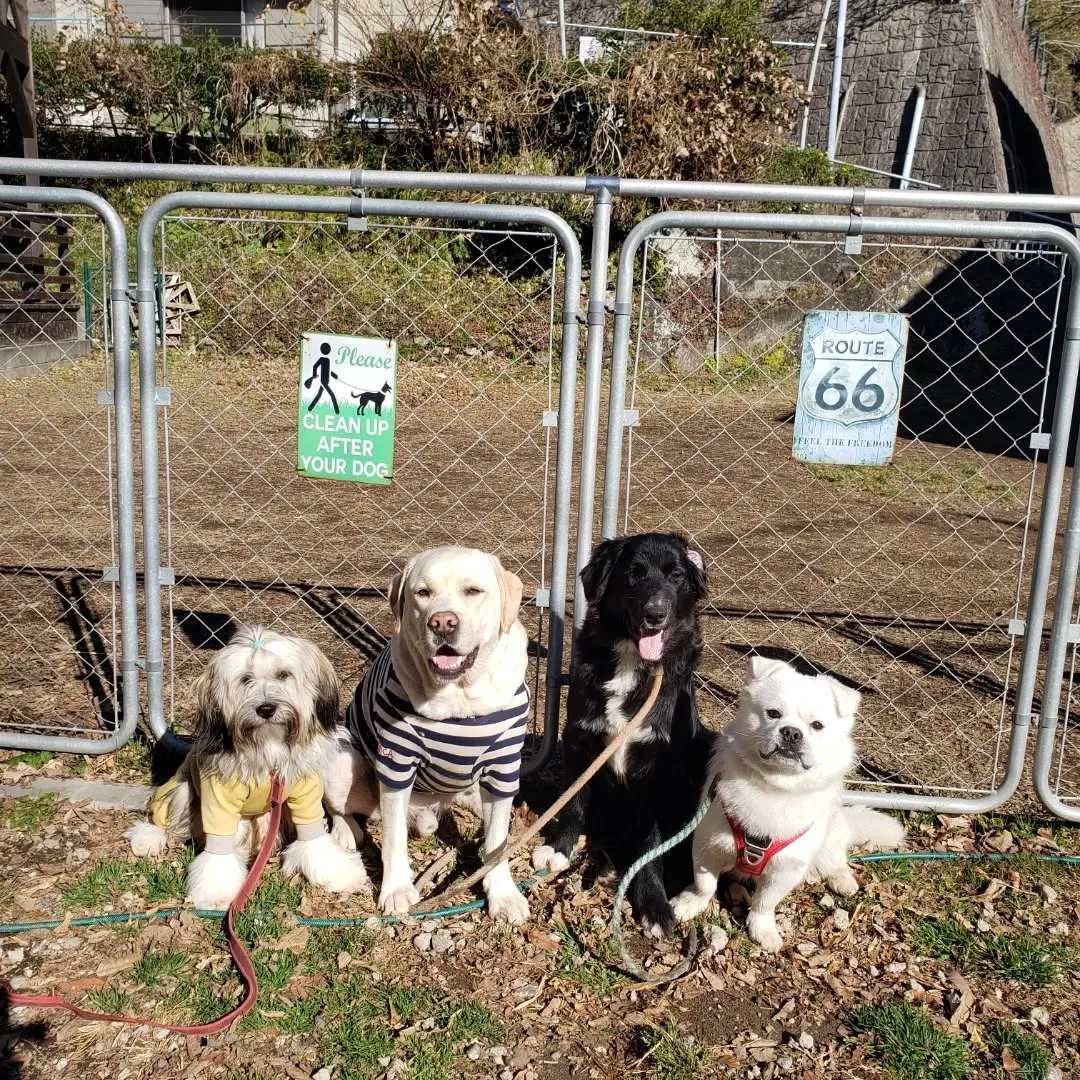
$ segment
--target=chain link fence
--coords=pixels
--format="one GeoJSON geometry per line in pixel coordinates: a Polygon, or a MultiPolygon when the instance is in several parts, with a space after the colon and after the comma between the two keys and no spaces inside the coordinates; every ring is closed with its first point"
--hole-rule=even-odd
{"type": "MultiPolygon", "coordinates": [[[[466,544],[494,552],[526,583],[522,617],[532,643],[530,679],[537,727],[543,719],[559,388],[563,260],[555,236],[531,229],[366,221],[358,232],[341,216],[211,213],[170,215],[159,225],[157,261],[165,300],[159,336],[169,397],[160,433],[165,581],[176,580],[164,595],[166,722],[186,729],[187,688],[205,661],[202,650],[221,646],[239,622],[260,622],[314,639],[333,661],[347,694],[393,628],[385,594],[391,577],[411,554],[440,544],[466,544]],[[396,339],[398,346],[393,483],[383,486],[309,479],[297,475],[297,394],[301,335],[312,332],[396,339]]],[[[343,415],[356,412],[348,387],[336,387],[343,415]]]]}
{"type": "Polygon", "coordinates": [[[730,231],[650,236],[641,248],[630,347],[620,530],[669,529],[688,533],[705,554],[711,582],[701,680],[704,719],[715,728],[727,723],[750,653],[764,653],[833,675],[864,692],[858,733],[862,764],[854,787],[952,797],[979,797],[998,791],[1006,772],[1021,647],[1061,344],[1056,328],[1064,306],[1065,261],[1059,248],[912,239],[866,240],[856,255],[833,237],[730,231]],[[898,312],[908,316],[909,336],[895,452],[886,466],[812,465],[793,459],[793,425],[804,318],[816,310],[898,312]]]}
{"type": "Polygon", "coordinates": [[[96,214],[15,207],[0,203],[0,467],[5,477],[0,489],[0,745],[15,745],[36,737],[81,739],[90,748],[116,731],[120,715],[117,576],[116,439],[111,399],[113,377],[106,288],[110,258],[106,229],[96,214]]]}

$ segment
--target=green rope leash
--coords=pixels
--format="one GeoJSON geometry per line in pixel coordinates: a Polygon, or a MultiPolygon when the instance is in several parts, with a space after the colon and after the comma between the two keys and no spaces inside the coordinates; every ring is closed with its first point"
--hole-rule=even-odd
{"type": "Polygon", "coordinates": [[[639,857],[628,869],[620,882],[614,898],[614,907],[610,923],[611,934],[625,969],[640,981],[655,984],[661,984],[680,978],[688,972],[697,952],[698,944],[696,922],[691,922],[684,959],[676,967],[659,976],[649,976],[628,953],[622,935],[622,903],[633,880],[644,866],[665,854],[680,843],[693,832],[703,819],[711,804],[707,800],[699,808],[691,820],[674,835],[639,857]]]}

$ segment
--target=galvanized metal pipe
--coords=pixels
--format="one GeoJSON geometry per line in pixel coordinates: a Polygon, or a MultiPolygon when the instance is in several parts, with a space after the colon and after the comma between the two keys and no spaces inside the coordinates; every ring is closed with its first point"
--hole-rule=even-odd
{"type": "Polygon", "coordinates": [[[901,174],[900,189],[905,191],[909,187],[918,138],[920,133],[925,103],[926,93],[925,87],[921,84],[916,87],[916,96],[901,174]]]}
{"type": "Polygon", "coordinates": [[[846,32],[847,0],[838,0],[837,19],[832,71],[827,136],[827,156],[831,160],[835,157],[838,147],[839,117],[844,47],[846,32]]]}

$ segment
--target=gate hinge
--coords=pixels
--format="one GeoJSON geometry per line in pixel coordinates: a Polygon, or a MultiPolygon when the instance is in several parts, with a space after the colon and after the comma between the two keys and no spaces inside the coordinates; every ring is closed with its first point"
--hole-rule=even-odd
{"type": "Polygon", "coordinates": [[[623,414],[623,427],[637,427],[640,421],[640,412],[636,409],[624,409],[623,414]]]}
{"type": "Polygon", "coordinates": [[[550,589],[542,587],[537,589],[534,601],[536,607],[543,608],[550,608],[550,589]]]}
{"type": "Polygon", "coordinates": [[[547,409],[543,412],[542,419],[542,426],[546,428],[558,428],[558,410],[547,409]]]}
{"type": "Polygon", "coordinates": [[[1030,437],[1029,448],[1035,450],[1048,450],[1051,445],[1051,432],[1034,432],[1030,437]]]}

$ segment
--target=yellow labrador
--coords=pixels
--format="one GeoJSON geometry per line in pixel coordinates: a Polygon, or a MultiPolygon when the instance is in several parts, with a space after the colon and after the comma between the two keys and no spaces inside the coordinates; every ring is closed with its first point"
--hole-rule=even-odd
{"type": "MultiPolygon", "coordinates": [[[[424,836],[436,830],[439,814],[454,802],[470,807],[483,818],[485,858],[505,842],[519,782],[520,760],[531,705],[526,685],[527,635],[517,618],[523,593],[520,578],[504,569],[497,557],[474,548],[443,547],[416,555],[392,581],[389,600],[398,625],[386,649],[370,664],[347,710],[341,750],[325,779],[325,799],[334,821],[334,835],[344,847],[356,845],[347,814],[380,815],[383,827],[381,909],[386,914],[404,914],[418,901],[407,850],[408,828],[424,836]]],[[[528,900],[516,889],[506,860],[483,879],[491,917],[518,924],[529,918],[528,900]]]]}

